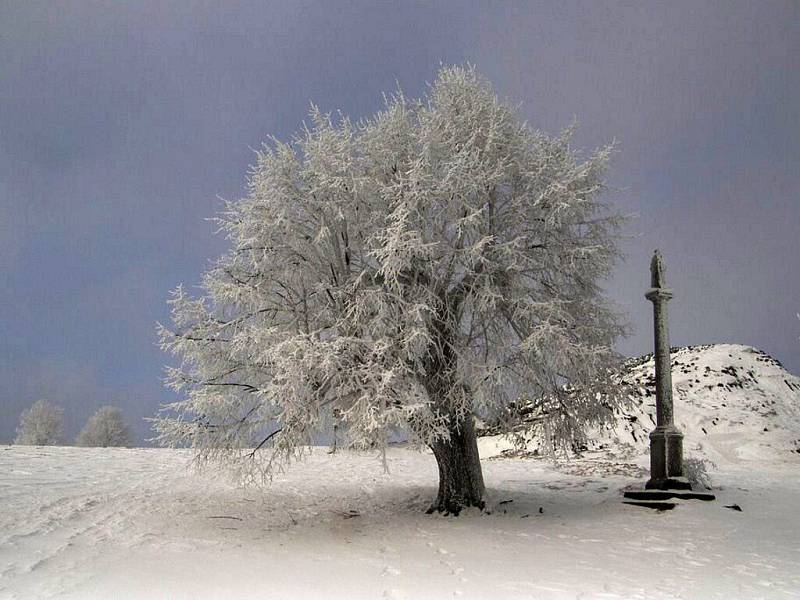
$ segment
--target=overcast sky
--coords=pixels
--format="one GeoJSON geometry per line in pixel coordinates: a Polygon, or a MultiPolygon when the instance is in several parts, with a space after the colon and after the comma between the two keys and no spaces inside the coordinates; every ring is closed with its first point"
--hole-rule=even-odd
{"type": "Polygon", "coordinates": [[[578,144],[590,149],[615,139],[620,147],[612,167],[616,206],[638,216],[628,225],[627,260],[608,283],[609,294],[628,315],[635,331],[618,349],[632,356],[652,350],[651,306],[644,298],[652,249],[662,249],[675,296],[670,305],[672,345],[730,342],[758,346],[800,374],[800,235],[800,5],[796,2],[448,2],[318,1],[161,2],[2,0],[0,8],[0,443],[12,440],[20,411],[40,397],[64,406],[70,439],[97,407],[108,403],[121,407],[141,442],[149,433],[143,418],[174,397],[160,383],[166,358],[155,345],[154,323],[167,320],[167,293],[179,283],[196,284],[208,263],[225,249],[208,220],[222,207],[219,198],[240,198],[254,149],[271,134],[286,139],[302,125],[311,99],[322,108],[361,117],[381,108],[381,93],[400,85],[408,96],[421,96],[440,63],[474,62],[501,95],[521,104],[522,115],[537,128],[553,133],[579,120],[578,144]]]}

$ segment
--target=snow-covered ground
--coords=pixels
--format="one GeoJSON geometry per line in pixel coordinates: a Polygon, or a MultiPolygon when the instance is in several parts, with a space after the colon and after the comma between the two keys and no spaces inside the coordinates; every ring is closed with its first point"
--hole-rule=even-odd
{"type": "MultiPolygon", "coordinates": [[[[797,397],[765,375],[777,366],[753,353],[742,360],[758,362],[757,385],[717,387],[719,376],[701,377],[713,359],[729,372],[741,352],[713,347],[711,353],[696,360],[700,381],[714,377],[715,408],[702,405],[687,417],[692,398],[680,392],[681,380],[676,373],[676,414],[685,427],[705,426],[707,433],[685,432],[693,453],[713,459],[710,471],[717,502],[683,502],[672,511],[659,512],[622,503],[622,490],[644,484],[648,456],[637,450],[609,448],[557,465],[543,459],[499,457],[504,441],[489,437],[480,441],[489,499],[488,512],[467,511],[457,518],[423,514],[437,489],[434,457],[398,447],[388,449],[388,474],[377,456],[316,450],[307,462],[295,465],[264,490],[238,488],[223,477],[199,475],[186,468],[190,453],[176,450],[0,447],[0,598],[265,598],[274,599],[323,598],[495,598],[800,598],[800,453],[793,452],[792,442],[800,437],[797,397]],[[747,407],[758,397],[768,406],[760,413],[747,407]]],[[[619,435],[628,437],[631,420],[624,420],[619,435]]],[[[643,384],[642,412],[647,413],[647,386],[643,384]]],[[[783,385],[792,393],[797,377],[783,385]]]]}
{"type": "Polygon", "coordinates": [[[558,465],[535,459],[486,459],[484,464],[492,514],[466,513],[457,518],[426,515],[422,512],[435,493],[436,469],[432,457],[397,448],[389,450],[389,475],[375,457],[318,452],[280,478],[267,491],[241,490],[223,480],[199,477],[185,470],[187,453],[169,450],[8,447],[0,450],[0,598],[577,598],[800,598],[800,499],[799,460],[761,464],[753,456],[724,466],[714,473],[718,502],[686,503],[664,513],[622,504],[620,490],[643,481],[646,473],[636,464],[588,458],[558,465]],[[724,507],[739,504],[741,512],[724,507]]]}

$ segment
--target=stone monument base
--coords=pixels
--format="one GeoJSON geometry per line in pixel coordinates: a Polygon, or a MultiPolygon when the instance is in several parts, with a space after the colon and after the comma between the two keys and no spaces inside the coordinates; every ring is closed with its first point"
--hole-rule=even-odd
{"type": "MultiPolygon", "coordinates": [[[[660,510],[669,510],[677,506],[675,500],[692,500],[711,501],[717,499],[713,493],[706,491],[692,491],[691,484],[684,478],[672,478],[656,482],[660,484],[670,482],[679,484],[686,487],[659,488],[647,487],[643,490],[634,490],[625,492],[623,503],[660,510]]],[[[650,486],[652,479],[646,486],[650,486]]]]}
{"type": "Polygon", "coordinates": [[[693,499],[705,501],[715,500],[715,495],[707,491],[695,491],[690,488],[683,490],[677,490],[649,489],[634,491],[628,491],[623,494],[626,499],[641,501],[662,501],[672,499],[677,499],[688,500],[693,499]]]}
{"type": "Polygon", "coordinates": [[[645,485],[645,490],[691,490],[692,486],[686,477],[676,477],[655,478],[651,478],[645,485]]]}
{"type": "Polygon", "coordinates": [[[690,483],[684,478],[682,441],[684,436],[673,424],[657,426],[650,434],[650,448],[651,478],[646,487],[650,489],[691,489],[690,483]]]}

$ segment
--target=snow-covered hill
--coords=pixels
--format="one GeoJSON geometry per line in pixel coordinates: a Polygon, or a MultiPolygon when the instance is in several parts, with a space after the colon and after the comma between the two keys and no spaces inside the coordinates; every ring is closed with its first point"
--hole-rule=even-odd
{"type": "MultiPolygon", "coordinates": [[[[748,346],[729,344],[710,345],[673,348],[671,356],[675,423],[684,434],[684,448],[686,456],[713,461],[736,461],[751,457],[774,460],[787,459],[791,454],[800,455],[800,378],[786,371],[778,361],[761,351],[748,346]]],[[[649,452],[649,434],[655,426],[655,376],[653,355],[648,355],[625,361],[620,378],[627,389],[630,402],[626,407],[615,411],[612,424],[602,429],[589,431],[585,446],[588,450],[633,456],[649,452]]],[[[530,451],[539,451],[541,440],[534,439],[527,445],[530,451]]]]}
{"type": "MultiPolygon", "coordinates": [[[[737,460],[752,456],[781,458],[790,453],[800,453],[800,378],[786,371],[778,361],[761,351],[747,346],[728,344],[673,348],[671,357],[675,423],[685,435],[684,446],[688,454],[695,454],[715,460],[737,460]]],[[[655,380],[653,355],[627,361],[623,380],[630,386],[632,401],[631,407],[618,412],[617,427],[594,436],[593,443],[597,446],[609,442],[615,445],[629,444],[640,450],[648,450],[650,433],[655,425],[655,380]]]]}

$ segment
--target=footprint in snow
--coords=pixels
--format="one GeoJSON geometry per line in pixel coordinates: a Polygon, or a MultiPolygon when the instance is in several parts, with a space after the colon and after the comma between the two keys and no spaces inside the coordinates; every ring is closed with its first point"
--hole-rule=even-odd
{"type": "Polygon", "coordinates": [[[451,553],[447,550],[443,548],[437,548],[434,542],[427,542],[426,545],[432,549],[434,549],[437,553],[443,555],[447,555],[451,553]]]}

